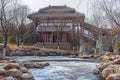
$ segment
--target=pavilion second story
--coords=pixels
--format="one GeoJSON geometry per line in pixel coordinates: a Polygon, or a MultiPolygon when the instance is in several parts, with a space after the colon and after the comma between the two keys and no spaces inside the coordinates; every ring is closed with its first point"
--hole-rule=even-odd
{"type": "Polygon", "coordinates": [[[28,18],[32,20],[34,24],[35,30],[37,31],[38,41],[39,42],[72,42],[72,44],[75,43],[78,45],[79,41],[81,37],[81,32],[82,34],[88,42],[89,39],[92,39],[93,41],[93,33],[92,29],[94,28],[93,26],[85,22],[84,23],[85,15],[79,12],[78,12],[73,8],[66,6],[49,6],[44,8],[43,8],[38,11],[38,12],[28,15],[28,18]]]}
{"type": "Polygon", "coordinates": [[[40,31],[44,32],[42,31],[52,32],[60,30],[65,31],[69,31],[71,30],[73,25],[76,25],[80,27],[80,25],[84,22],[84,18],[85,18],[84,14],[77,12],[74,8],[68,7],[66,5],[64,6],[49,6],[41,9],[37,12],[30,15],[28,15],[28,18],[32,20],[35,24],[36,28],[36,30],[42,32],[40,31]]]}

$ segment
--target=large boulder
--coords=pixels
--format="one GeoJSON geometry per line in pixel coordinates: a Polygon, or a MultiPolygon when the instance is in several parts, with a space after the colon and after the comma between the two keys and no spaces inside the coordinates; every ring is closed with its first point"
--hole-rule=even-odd
{"type": "Polygon", "coordinates": [[[51,52],[47,54],[50,56],[56,56],[58,54],[54,52],[51,52]]]}
{"type": "Polygon", "coordinates": [[[24,65],[25,67],[30,68],[34,68],[34,64],[31,62],[25,62],[24,65]]]}
{"type": "Polygon", "coordinates": [[[101,57],[101,61],[104,62],[108,62],[106,63],[110,62],[110,56],[106,55],[105,55],[101,57]]]}
{"type": "Polygon", "coordinates": [[[35,62],[34,64],[34,68],[44,68],[44,67],[49,65],[49,63],[45,62],[35,62]]]}
{"type": "Polygon", "coordinates": [[[21,77],[21,80],[34,80],[33,76],[32,75],[28,73],[24,73],[21,77]]]}
{"type": "Polygon", "coordinates": [[[15,68],[13,68],[9,70],[6,72],[7,77],[8,76],[19,77],[23,74],[22,71],[15,68]]]}
{"type": "Polygon", "coordinates": [[[20,69],[19,68],[19,63],[9,63],[3,68],[7,70],[8,70],[12,68],[20,69]]]}
{"type": "Polygon", "coordinates": [[[101,71],[97,68],[98,69],[95,69],[91,72],[94,74],[99,74],[100,72],[101,71]]]}
{"type": "Polygon", "coordinates": [[[111,74],[105,79],[108,80],[120,80],[120,73],[114,73],[116,74],[111,74]]]}
{"type": "Polygon", "coordinates": [[[47,62],[27,62],[23,64],[25,65],[24,66],[28,68],[44,68],[44,67],[49,65],[49,63],[47,62]]]}
{"type": "Polygon", "coordinates": [[[4,80],[5,77],[1,75],[0,76],[0,80],[4,80]]]}
{"type": "Polygon", "coordinates": [[[18,79],[11,76],[7,76],[9,77],[4,78],[4,80],[18,80],[18,79]]]}
{"type": "Polygon", "coordinates": [[[26,67],[20,67],[20,69],[23,73],[27,73],[28,71],[26,67]]]}
{"type": "Polygon", "coordinates": [[[115,73],[114,68],[105,68],[102,72],[102,77],[105,78],[109,76],[109,75],[114,73],[114,71],[115,73]]]}
{"type": "Polygon", "coordinates": [[[120,59],[115,59],[113,62],[113,64],[120,64],[120,59]]]}
{"type": "Polygon", "coordinates": [[[110,64],[112,65],[107,66],[107,68],[111,68],[114,69],[115,74],[116,73],[120,73],[120,65],[114,65],[110,64]]]}
{"type": "Polygon", "coordinates": [[[4,68],[0,68],[0,75],[5,75],[6,73],[5,69],[4,68]]]}

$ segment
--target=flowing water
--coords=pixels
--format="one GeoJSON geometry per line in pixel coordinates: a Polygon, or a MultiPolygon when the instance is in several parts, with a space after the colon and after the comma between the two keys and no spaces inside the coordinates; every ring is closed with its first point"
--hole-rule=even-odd
{"type": "Polygon", "coordinates": [[[48,66],[43,69],[29,69],[29,72],[34,76],[35,80],[100,80],[97,78],[99,77],[92,74],[92,70],[96,68],[97,63],[84,62],[74,61],[60,62],[52,61],[48,63],[50,63],[50,66],[48,66]]]}
{"type": "Polygon", "coordinates": [[[45,67],[46,68],[40,69],[29,69],[29,72],[33,75],[35,80],[99,80],[98,77],[98,76],[92,74],[92,70],[96,68],[96,65],[98,65],[98,63],[94,63],[94,61],[88,60],[77,58],[70,58],[59,56],[54,56],[42,57],[36,56],[38,57],[30,56],[27,56],[23,57],[16,57],[16,60],[21,61],[38,60],[42,61],[41,60],[45,61],[46,60],[48,61],[50,65],[45,67]]]}

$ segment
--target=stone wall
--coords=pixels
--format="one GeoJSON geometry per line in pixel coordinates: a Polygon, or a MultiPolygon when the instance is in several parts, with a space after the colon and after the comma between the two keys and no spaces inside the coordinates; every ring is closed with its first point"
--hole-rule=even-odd
{"type": "MultiPolygon", "coordinates": [[[[38,47],[42,47],[45,46],[43,47],[48,48],[57,49],[58,43],[43,43],[45,44],[41,43],[38,43],[34,45],[38,47]]],[[[62,42],[63,43],[59,43],[59,48],[65,50],[69,50],[70,48],[70,43],[62,42]]]]}

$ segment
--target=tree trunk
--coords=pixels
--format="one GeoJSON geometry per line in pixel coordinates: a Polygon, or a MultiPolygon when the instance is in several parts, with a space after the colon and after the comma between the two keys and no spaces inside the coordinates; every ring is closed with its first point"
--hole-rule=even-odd
{"type": "Polygon", "coordinates": [[[59,37],[60,33],[58,31],[57,33],[57,49],[61,48],[59,46],[59,37]]]}
{"type": "Polygon", "coordinates": [[[4,42],[3,49],[3,53],[2,58],[5,59],[6,53],[7,42],[7,38],[9,37],[5,36],[4,37],[4,42]]]}
{"type": "Polygon", "coordinates": [[[18,39],[17,45],[19,48],[20,43],[19,38],[18,39]]]}
{"type": "Polygon", "coordinates": [[[97,54],[97,40],[95,40],[94,47],[94,53],[97,54]]]}
{"type": "Polygon", "coordinates": [[[6,48],[7,46],[7,38],[9,37],[5,36],[4,37],[4,44],[3,48],[6,48]]]}
{"type": "Polygon", "coordinates": [[[18,48],[20,44],[20,36],[18,34],[18,39],[17,44],[18,48]]]}

